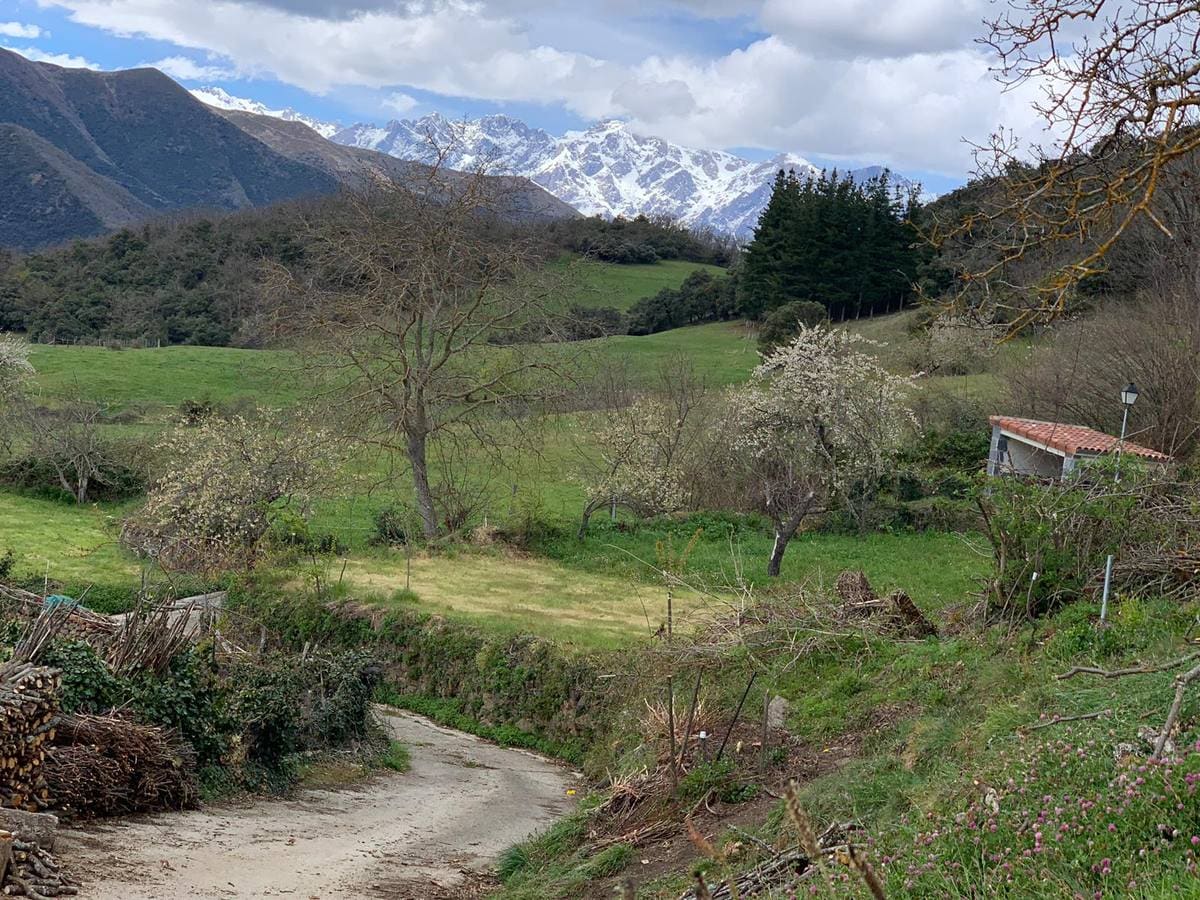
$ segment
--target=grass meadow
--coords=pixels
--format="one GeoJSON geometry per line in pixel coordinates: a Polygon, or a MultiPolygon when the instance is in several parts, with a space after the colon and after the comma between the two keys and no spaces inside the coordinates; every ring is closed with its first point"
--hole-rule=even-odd
{"type": "MultiPolygon", "coordinates": [[[[523,556],[486,547],[422,555],[415,559],[373,545],[374,520],[381,510],[407,503],[410,488],[405,475],[380,458],[356,456],[337,489],[316,500],[311,510],[311,531],[335,536],[348,554],[339,577],[347,593],[390,604],[408,579],[420,605],[505,630],[529,630],[584,647],[613,646],[652,633],[662,620],[663,587],[656,568],[658,556],[696,541],[682,573],[697,590],[680,592],[681,611],[704,606],[704,596],[727,596],[734,586],[766,582],[762,572],[772,539],[768,528],[701,516],[677,522],[642,523],[596,516],[591,534],[581,543],[574,534],[584,493],[574,474],[587,447],[585,413],[542,419],[537,452],[523,454],[495,472],[481,459],[475,476],[489,479],[488,523],[512,531],[533,520],[542,523],[523,556]]],[[[123,350],[76,346],[36,346],[33,355],[37,387],[49,401],[77,395],[108,404],[117,429],[151,431],[163,427],[184,403],[207,401],[226,409],[302,404],[306,391],[295,357],[287,351],[189,347],[123,350]]],[[[119,522],[131,505],[93,504],[82,508],[44,497],[0,491],[0,551],[13,550],[16,576],[26,580],[50,579],[76,595],[91,587],[93,597],[119,595],[140,583],[141,565],[118,547],[119,522]]],[[[784,561],[783,580],[829,583],[845,568],[862,568],[880,590],[903,587],[922,605],[938,607],[959,601],[974,588],[986,562],[975,543],[958,535],[910,533],[855,536],[815,533],[798,535],[784,561]]],[[[619,336],[586,342],[588,366],[623,365],[635,378],[650,379],[658,366],[683,355],[714,388],[744,382],[757,362],[755,332],[743,322],[721,322],[679,329],[643,337],[619,336]]],[[[648,266],[621,266],[579,262],[579,302],[625,307],[663,287],[677,286],[698,265],[671,261],[648,266]]],[[[876,339],[903,342],[909,313],[851,325],[876,339]]]]}

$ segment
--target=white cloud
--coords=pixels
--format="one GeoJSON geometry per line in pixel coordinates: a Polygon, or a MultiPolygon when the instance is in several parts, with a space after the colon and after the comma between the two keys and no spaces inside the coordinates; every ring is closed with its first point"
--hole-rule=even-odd
{"type": "MultiPolygon", "coordinates": [[[[238,71],[270,76],[320,95],[345,86],[387,91],[383,104],[403,114],[411,98],[396,86],[410,87],[454,98],[561,105],[587,119],[626,117],[642,132],[702,146],[750,146],[864,160],[960,175],[970,169],[970,155],[961,138],[981,141],[1001,123],[1024,130],[1032,123],[1027,92],[1002,93],[989,71],[989,58],[972,41],[988,0],[802,0],[643,0],[574,5],[573,49],[565,49],[550,35],[520,17],[563,12],[560,0],[343,0],[335,18],[317,18],[311,0],[212,0],[204,4],[162,0],[38,0],[68,10],[73,21],[121,35],[147,37],[232,62],[238,71]],[[608,37],[618,25],[637,30],[637,16],[674,7],[717,18],[724,12],[749,16],[771,34],[732,51],[703,56],[663,47],[658,55],[632,62],[617,56],[608,37]],[[593,21],[596,38],[582,41],[593,21]]],[[[204,67],[183,56],[176,77],[207,80],[204,67]]],[[[720,29],[723,23],[704,19],[700,27],[720,29]]]]}
{"type": "Polygon", "coordinates": [[[0,36],[13,38],[36,39],[44,33],[38,25],[25,24],[17,22],[0,22],[0,36]]]}
{"type": "Polygon", "coordinates": [[[763,28],[794,45],[820,56],[840,58],[894,56],[965,49],[981,34],[984,17],[995,12],[988,0],[837,0],[830,2],[797,2],[793,0],[766,0],[759,16],[763,28]]]}
{"type": "Polygon", "coordinates": [[[223,80],[238,77],[238,73],[234,70],[225,67],[201,64],[188,57],[182,56],[171,56],[146,64],[160,70],[171,77],[181,80],[200,81],[223,80]]]}
{"type": "Polygon", "coordinates": [[[391,92],[382,102],[382,106],[400,115],[404,115],[410,112],[419,105],[419,101],[415,98],[402,92],[391,92]]]}
{"type": "Polygon", "coordinates": [[[17,53],[34,62],[41,62],[67,68],[84,68],[94,70],[98,70],[102,67],[82,57],[64,53],[49,53],[32,46],[18,47],[4,45],[4,49],[17,53]]]}

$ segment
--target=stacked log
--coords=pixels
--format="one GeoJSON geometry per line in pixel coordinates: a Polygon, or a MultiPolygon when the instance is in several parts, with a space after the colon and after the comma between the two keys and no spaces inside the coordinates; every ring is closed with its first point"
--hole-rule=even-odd
{"type": "Polygon", "coordinates": [[[26,664],[9,664],[0,669],[0,806],[34,811],[46,805],[50,795],[44,779],[43,764],[48,743],[54,738],[54,718],[58,711],[58,698],[61,685],[61,674],[58,670],[26,664]]]}
{"type": "Polygon", "coordinates": [[[51,853],[34,842],[17,839],[12,840],[12,858],[4,878],[2,893],[7,896],[24,896],[35,900],[63,896],[73,896],[79,893],[78,885],[62,871],[51,853]]]}
{"type": "MultiPolygon", "coordinates": [[[[60,611],[63,622],[57,627],[55,637],[84,641],[99,649],[105,647],[120,627],[108,617],[95,612],[77,603],[60,604],[60,611]]],[[[46,600],[39,595],[8,584],[0,583],[0,612],[28,626],[47,612],[46,600]]]]}
{"type": "Polygon", "coordinates": [[[198,798],[195,755],[190,745],[174,732],[158,726],[146,725],[118,715],[63,715],[58,718],[55,745],[46,750],[44,772],[49,795],[57,807],[70,812],[91,815],[117,815],[143,811],[172,810],[194,806],[198,798]]]}

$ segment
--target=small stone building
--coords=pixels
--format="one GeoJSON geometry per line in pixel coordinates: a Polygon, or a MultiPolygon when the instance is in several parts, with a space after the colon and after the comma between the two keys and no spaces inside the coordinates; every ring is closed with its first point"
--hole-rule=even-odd
{"type": "Polygon", "coordinates": [[[1117,437],[1083,426],[1004,416],[993,416],[989,418],[992,426],[991,447],[988,462],[988,475],[1018,474],[1044,478],[1064,478],[1072,471],[1078,461],[1114,452],[1119,444],[1122,453],[1136,456],[1156,463],[1165,464],[1171,460],[1168,455],[1127,440],[1123,442],[1117,437]]]}

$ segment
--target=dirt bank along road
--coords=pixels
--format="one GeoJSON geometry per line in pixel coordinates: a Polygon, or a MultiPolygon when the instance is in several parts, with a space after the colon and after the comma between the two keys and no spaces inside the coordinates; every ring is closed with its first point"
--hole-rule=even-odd
{"type": "Polygon", "coordinates": [[[201,811],[158,814],[62,832],[55,851],[61,863],[83,883],[81,897],[97,900],[281,897],[308,898],[447,898],[472,895],[473,874],[488,870],[500,852],[569,811],[575,802],[567,793],[574,781],[569,771],[531,754],[501,748],[411,715],[390,710],[381,715],[388,730],[411,749],[412,771],[381,775],[360,786],[338,790],[306,790],[293,800],[217,806],[201,811]]]}

